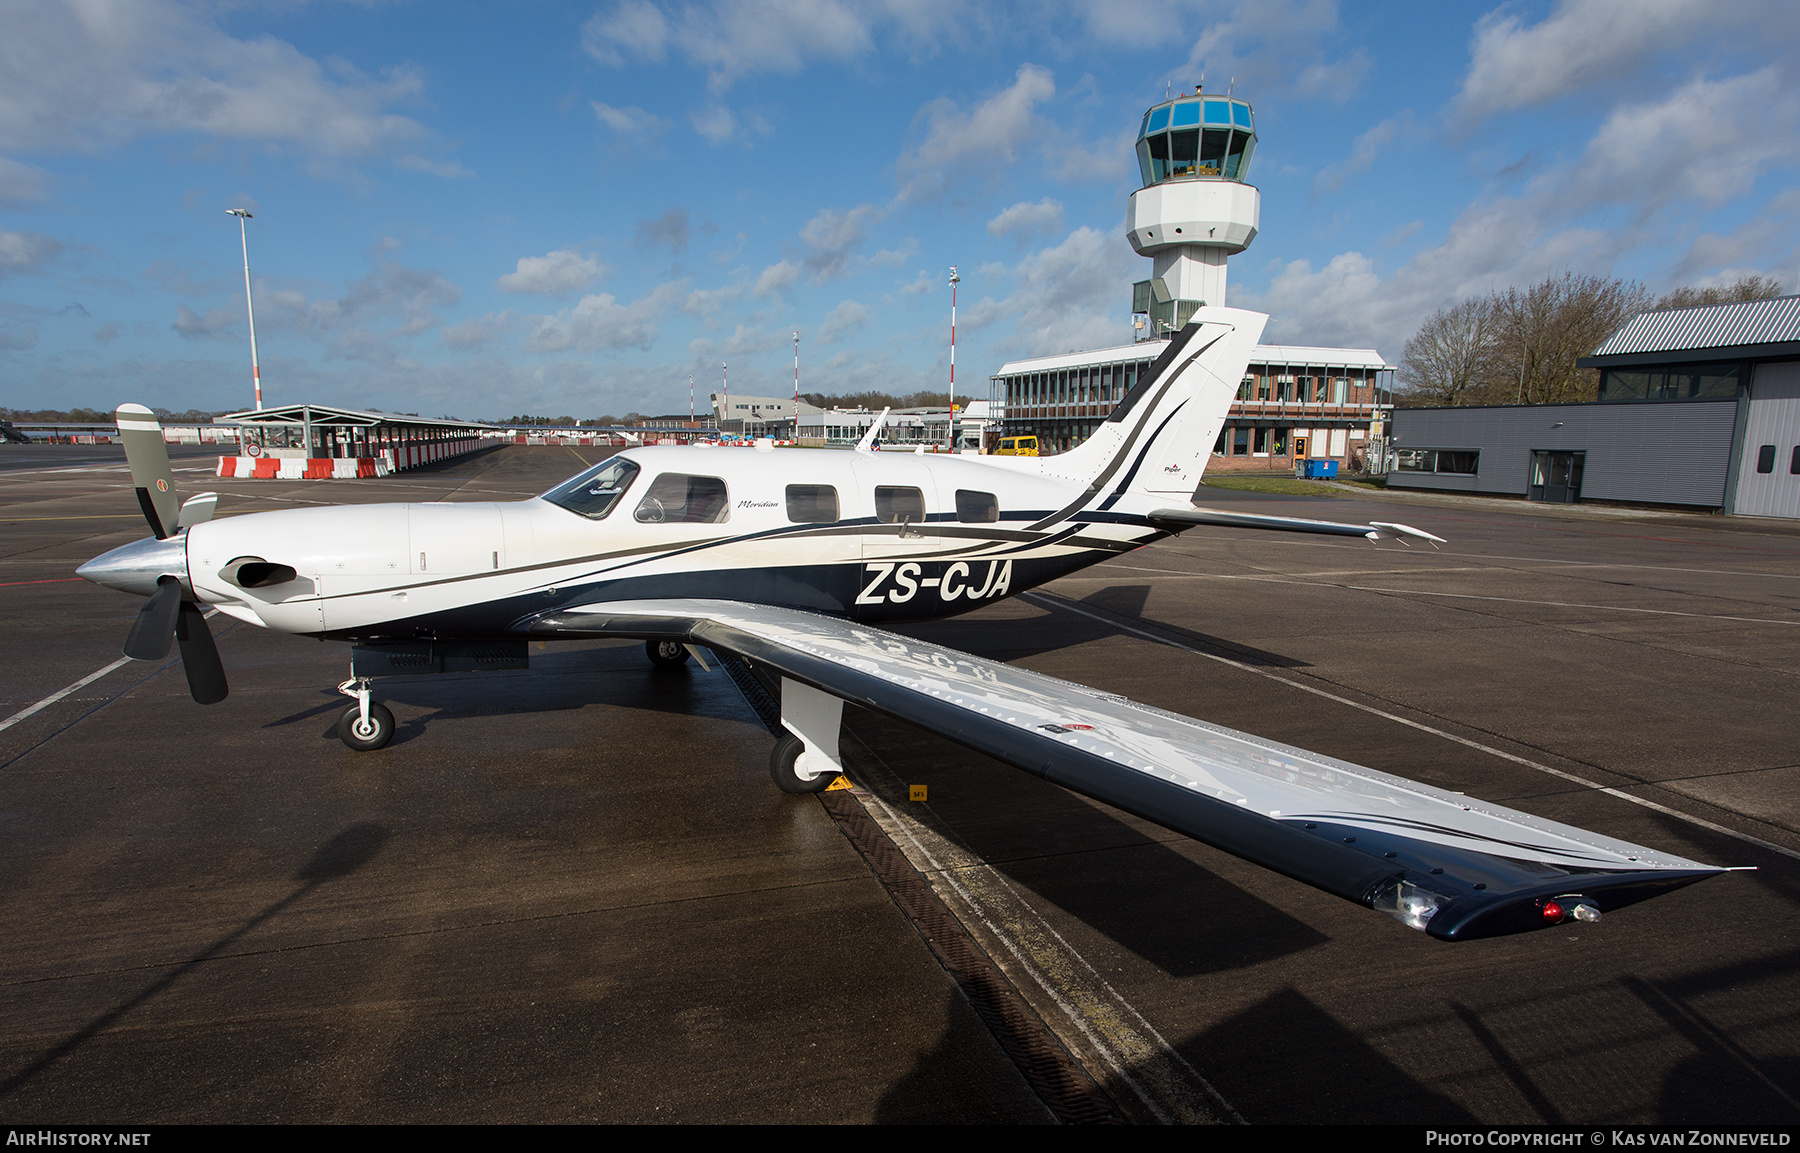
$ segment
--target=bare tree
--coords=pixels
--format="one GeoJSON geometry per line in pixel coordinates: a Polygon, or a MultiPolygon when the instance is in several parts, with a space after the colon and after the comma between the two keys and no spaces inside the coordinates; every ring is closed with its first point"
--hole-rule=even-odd
{"type": "Polygon", "coordinates": [[[1677,289],[1657,299],[1654,307],[1658,309],[1695,306],[1773,298],[1783,295],[1784,287],[1780,281],[1759,275],[1749,275],[1729,285],[1698,288],[1689,286],[1677,289]]]}
{"type": "Polygon", "coordinates": [[[1591,354],[1602,342],[1633,316],[1649,307],[1649,293],[1635,282],[1566,273],[1523,290],[1514,288],[1491,295],[1498,332],[1496,354],[1486,363],[1482,392],[1493,403],[1559,403],[1594,399],[1596,382],[1593,370],[1576,367],[1576,359],[1591,354]]]}
{"type": "Polygon", "coordinates": [[[1492,298],[1472,298],[1452,307],[1435,311],[1406,343],[1398,377],[1405,390],[1400,403],[1454,406],[1473,402],[1483,382],[1483,368],[1496,351],[1498,332],[1492,298]]]}

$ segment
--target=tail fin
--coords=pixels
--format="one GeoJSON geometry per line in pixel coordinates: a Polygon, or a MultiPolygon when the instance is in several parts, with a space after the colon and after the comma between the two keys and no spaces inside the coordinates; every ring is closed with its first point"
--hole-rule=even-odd
{"type": "Polygon", "coordinates": [[[1168,495],[1192,496],[1268,316],[1264,314],[1220,307],[1200,308],[1090,439],[1069,452],[1045,460],[1044,472],[1088,482],[1090,494],[1107,494],[1100,508],[1110,508],[1128,495],[1152,496],[1166,504],[1168,495]]]}

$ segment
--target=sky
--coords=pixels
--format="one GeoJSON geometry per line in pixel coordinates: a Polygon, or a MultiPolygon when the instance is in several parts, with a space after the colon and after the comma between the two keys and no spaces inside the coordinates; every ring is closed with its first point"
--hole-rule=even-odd
{"type": "Polygon", "coordinates": [[[684,413],[693,390],[789,395],[797,331],[804,392],[949,390],[950,266],[957,265],[956,391],[985,397],[988,377],[1009,359],[1129,343],[1131,283],[1151,274],[1123,236],[1126,201],[1139,184],[1131,147],[1143,111],[1172,88],[1231,89],[1256,108],[1260,235],[1230,262],[1227,304],[1270,313],[1265,342],[1376,348],[1393,364],[1423,318],[1466,297],[1573,271],[1635,280],[1656,292],[1765,274],[1800,292],[1800,6],[1786,0],[1576,0],[1495,5],[1308,1],[987,3],[983,0],[623,0],[616,2],[0,0],[0,406],[242,410],[253,402],[237,207],[253,212],[247,231],[265,399],[480,418],[684,413]]]}

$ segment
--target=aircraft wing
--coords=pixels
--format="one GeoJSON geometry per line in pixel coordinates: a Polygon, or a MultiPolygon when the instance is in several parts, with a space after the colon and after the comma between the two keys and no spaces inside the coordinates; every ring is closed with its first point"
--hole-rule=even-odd
{"type": "Polygon", "coordinates": [[[1442,940],[1463,940],[1543,928],[1569,917],[1584,920],[1724,870],[1200,721],[1087,687],[840,619],[797,610],[726,601],[640,600],[561,609],[525,621],[532,634],[565,637],[609,636],[674,639],[740,655],[789,681],[910,722],[1045,779],[1365,906],[1379,909],[1442,940]]]}

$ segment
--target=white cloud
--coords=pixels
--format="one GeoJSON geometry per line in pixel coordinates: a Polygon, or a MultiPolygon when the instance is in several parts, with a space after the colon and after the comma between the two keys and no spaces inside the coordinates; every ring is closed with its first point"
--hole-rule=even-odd
{"type": "Polygon", "coordinates": [[[499,341],[515,326],[516,317],[509,309],[496,313],[489,313],[443,329],[439,335],[439,341],[443,346],[463,350],[478,348],[499,341]]]}
{"type": "Polygon", "coordinates": [[[595,101],[590,105],[598,121],[611,129],[620,136],[645,136],[659,133],[667,128],[668,121],[635,105],[621,108],[595,101]]]}
{"type": "Polygon", "coordinates": [[[857,331],[866,326],[871,313],[867,307],[854,300],[843,300],[827,314],[816,333],[815,343],[822,345],[836,343],[841,337],[857,331]]]}
{"type": "Polygon", "coordinates": [[[930,292],[936,288],[939,282],[928,272],[920,269],[915,278],[909,283],[900,288],[900,292],[905,295],[921,295],[930,292]]]}
{"type": "Polygon", "coordinates": [[[703,109],[690,113],[690,120],[699,134],[717,145],[733,140],[748,147],[752,136],[766,136],[772,133],[773,127],[761,114],[752,110],[737,112],[720,103],[714,103],[703,109]]]}
{"type": "Polygon", "coordinates": [[[6,36],[0,38],[0,147],[79,151],[139,135],[184,132],[294,146],[316,162],[394,153],[429,134],[416,120],[387,111],[389,106],[418,98],[424,85],[415,71],[397,67],[373,78],[336,59],[325,65],[272,36],[243,41],[229,36],[192,9],[162,0],[73,0],[9,5],[6,36]]]}
{"type": "Polygon", "coordinates": [[[0,156],[0,203],[20,204],[43,199],[48,196],[50,182],[48,173],[36,167],[0,156]]]}
{"type": "Polygon", "coordinates": [[[176,318],[171,327],[182,337],[190,339],[234,339],[243,331],[247,331],[247,317],[244,310],[225,307],[208,309],[204,314],[198,313],[184,305],[178,305],[176,318]]]}
{"type": "Polygon", "coordinates": [[[709,71],[711,87],[721,92],[743,76],[762,72],[797,73],[811,60],[849,61],[870,53],[879,39],[884,50],[902,46],[917,51],[930,50],[940,33],[961,17],[966,31],[974,15],[963,5],[935,2],[903,4],[873,0],[727,0],[660,6],[641,0],[622,0],[590,18],[583,29],[582,46],[598,63],[619,68],[634,60],[661,62],[672,48],[694,65],[709,71]]]}
{"type": "Polygon", "coordinates": [[[815,214],[801,230],[800,238],[806,250],[805,267],[818,281],[825,281],[843,273],[847,269],[855,250],[865,240],[867,227],[883,218],[882,209],[864,203],[846,212],[835,209],[824,209],[815,214]]]}
{"type": "Polygon", "coordinates": [[[1800,162],[1800,95],[1772,67],[1715,82],[1698,77],[1656,102],[1616,107],[1589,144],[1574,183],[1592,200],[1627,200],[1648,206],[1687,196],[1713,207],[1749,191],[1756,178],[1768,168],[1800,162]]]}
{"type": "Polygon", "coordinates": [[[0,276],[36,273],[62,252],[63,245],[53,237],[36,233],[7,231],[0,233],[0,276]]]}
{"type": "Polygon", "coordinates": [[[690,237],[690,219],[686,208],[676,207],[665,210],[658,218],[638,220],[636,228],[638,242],[651,246],[666,245],[677,255],[685,253],[690,237]]]}
{"type": "Polygon", "coordinates": [[[610,270],[593,257],[585,257],[572,250],[557,250],[540,257],[520,257],[515,272],[502,275],[496,282],[497,287],[507,292],[554,295],[581,291],[610,270]]]}
{"type": "Polygon", "coordinates": [[[1012,164],[1020,146],[1034,142],[1032,130],[1036,106],[1054,96],[1056,86],[1049,70],[1027,63],[1018,69],[1013,83],[965,113],[945,97],[923,107],[915,122],[927,125],[924,140],[900,156],[896,167],[902,183],[900,198],[910,200],[926,199],[943,193],[957,179],[972,176],[985,182],[997,175],[997,169],[1012,164]]]}
{"type": "MultiPolygon", "coordinates": [[[[386,365],[394,362],[401,348],[412,338],[441,323],[437,311],[458,304],[462,290],[432,270],[410,268],[383,259],[372,272],[349,285],[341,296],[312,298],[298,288],[256,286],[259,337],[263,330],[296,332],[321,342],[331,355],[386,365]]],[[[211,310],[200,320],[208,321],[216,310],[211,310]]]]}
{"type": "Polygon", "coordinates": [[[1405,111],[1398,115],[1385,119],[1357,137],[1352,146],[1350,156],[1341,164],[1328,166],[1320,171],[1314,182],[1314,195],[1338,191],[1349,177],[1371,170],[1383,147],[1391,143],[1397,134],[1410,132],[1413,121],[1411,111],[1405,111]]]}
{"type": "Polygon", "coordinates": [[[1337,4],[1331,0],[1264,0],[1231,6],[1228,15],[1205,26],[1193,43],[1184,66],[1170,77],[1178,90],[1199,83],[1203,72],[1209,91],[1223,92],[1232,81],[1267,100],[1284,95],[1346,102],[1358,90],[1372,63],[1365,50],[1356,47],[1334,58],[1330,47],[1342,35],[1337,4]]]}
{"type": "Polygon", "coordinates": [[[1006,313],[1018,317],[1016,328],[1027,354],[1036,355],[1115,345],[1129,340],[1129,286],[1141,271],[1141,259],[1135,256],[1121,234],[1079,227],[1060,244],[1030,254],[1012,270],[1015,287],[1002,306],[1006,313]]]}
{"type": "Polygon", "coordinates": [[[759,276],[753,289],[754,295],[760,298],[778,294],[790,287],[797,281],[800,273],[799,266],[789,261],[784,260],[766,268],[759,276]]]}
{"type": "Polygon", "coordinates": [[[686,293],[688,281],[665,283],[630,304],[622,304],[611,293],[585,295],[574,307],[554,314],[530,317],[532,327],[524,341],[524,348],[534,352],[597,351],[635,348],[648,351],[656,341],[660,331],[652,321],[667,314],[686,293]]]}
{"type": "Polygon", "coordinates": [[[596,12],[582,27],[582,46],[593,58],[606,66],[619,67],[626,63],[626,53],[653,62],[662,62],[670,35],[667,19],[658,8],[645,0],[624,0],[606,12],[596,12]]]}
{"type": "Polygon", "coordinates": [[[1065,209],[1060,201],[1046,197],[1035,203],[1024,201],[1018,202],[1003,210],[987,223],[987,232],[994,237],[1012,236],[1021,242],[1036,234],[1057,232],[1062,228],[1065,209]]]}
{"type": "Polygon", "coordinates": [[[395,161],[397,167],[445,178],[468,178],[474,176],[474,172],[458,162],[452,161],[436,161],[414,154],[404,154],[395,161]]]}
{"type": "Polygon", "coordinates": [[[743,288],[735,286],[728,286],[720,289],[704,290],[695,290],[689,293],[682,306],[683,312],[710,322],[725,304],[743,297],[743,288]]]}
{"type": "Polygon", "coordinates": [[[1529,26],[1517,12],[1504,7],[1487,14],[1476,26],[1470,66],[1454,105],[1466,121],[1473,122],[1498,112],[1545,104],[1598,85],[1615,85],[1655,64],[1660,54],[1691,60],[1708,41],[1742,47],[1746,34],[1758,41],[1790,43],[1800,24],[1800,10],[1784,0],[1737,0],[1725,5],[1700,0],[1563,0],[1546,18],[1529,26]]]}

